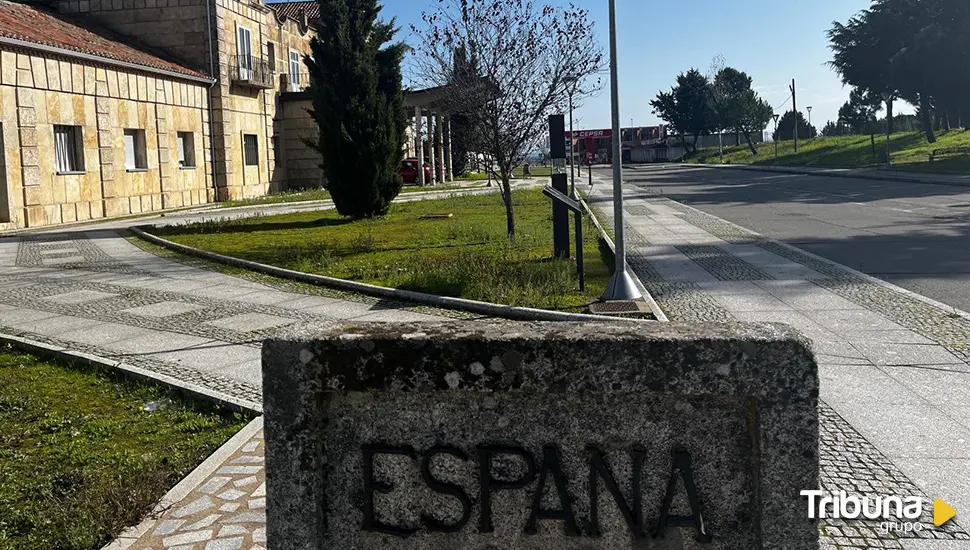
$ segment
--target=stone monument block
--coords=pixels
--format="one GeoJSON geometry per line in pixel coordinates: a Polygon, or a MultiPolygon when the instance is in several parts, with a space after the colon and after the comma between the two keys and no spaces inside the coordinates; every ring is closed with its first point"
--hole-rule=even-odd
{"type": "Polygon", "coordinates": [[[376,549],[733,549],[818,549],[818,527],[799,491],[818,488],[818,370],[806,341],[783,325],[682,326],[674,324],[494,322],[463,322],[400,324],[366,323],[337,325],[321,333],[296,333],[264,343],[263,386],[266,445],[269,550],[376,549]]]}

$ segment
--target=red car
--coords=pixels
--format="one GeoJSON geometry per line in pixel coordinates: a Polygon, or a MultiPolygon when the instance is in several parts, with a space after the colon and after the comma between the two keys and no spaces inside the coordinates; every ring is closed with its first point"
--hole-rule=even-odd
{"type": "MultiPolygon", "coordinates": [[[[399,172],[402,178],[405,183],[419,183],[419,178],[417,169],[418,165],[418,159],[414,158],[409,158],[404,160],[403,161],[399,172]]],[[[426,163],[423,164],[424,172],[424,179],[425,183],[432,183],[432,177],[430,165],[426,163]]]]}

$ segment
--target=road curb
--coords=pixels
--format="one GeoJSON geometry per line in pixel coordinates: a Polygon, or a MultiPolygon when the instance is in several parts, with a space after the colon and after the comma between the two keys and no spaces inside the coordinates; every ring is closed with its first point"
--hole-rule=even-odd
{"type": "Polygon", "coordinates": [[[119,372],[125,376],[137,380],[150,382],[170,389],[194,399],[199,399],[233,411],[249,414],[262,414],[262,405],[188,382],[166,375],[85,352],[74,351],[61,346],[45,343],[17,336],[0,334],[0,344],[6,344],[18,350],[64,362],[81,363],[98,369],[119,372]]]}
{"type": "Polygon", "coordinates": [[[726,164],[685,164],[679,166],[686,167],[697,167],[741,170],[808,175],[827,177],[854,178],[860,179],[909,183],[914,183],[960,187],[970,187],[970,181],[964,182],[944,180],[920,177],[916,175],[910,176],[898,173],[890,174],[869,173],[865,172],[836,172],[825,170],[814,171],[796,167],[762,166],[726,164]]]}
{"type": "Polygon", "coordinates": [[[139,237],[152,243],[178,252],[232,266],[239,267],[277,277],[378,297],[410,302],[446,309],[459,310],[482,315],[518,320],[535,321],[563,321],[586,322],[620,321],[645,323],[654,321],[647,320],[585,314],[566,313],[540,309],[511,306],[385,287],[325,276],[301,272],[227,256],[176,243],[146,232],[141,227],[133,226],[128,228],[139,237]]]}

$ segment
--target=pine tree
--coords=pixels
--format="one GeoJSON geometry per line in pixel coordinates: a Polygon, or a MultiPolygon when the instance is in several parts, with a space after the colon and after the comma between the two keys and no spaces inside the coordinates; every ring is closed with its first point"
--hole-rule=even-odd
{"type": "Polygon", "coordinates": [[[402,84],[401,64],[407,48],[401,41],[390,44],[397,31],[394,20],[386,22],[378,18],[382,7],[376,0],[319,0],[321,12],[328,17],[317,27],[317,35],[311,42],[312,55],[304,60],[309,71],[313,104],[312,114],[319,127],[319,138],[315,145],[321,156],[328,189],[339,213],[357,219],[384,215],[402,187],[399,171],[404,153],[404,143],[407,121],[402,84]]]}

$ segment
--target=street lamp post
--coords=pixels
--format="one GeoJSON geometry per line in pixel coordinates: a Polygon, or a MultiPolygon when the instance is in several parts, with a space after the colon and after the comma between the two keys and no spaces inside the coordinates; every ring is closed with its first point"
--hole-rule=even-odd
{"type": "Polygon", "coordinates": [[[804,107],[809,110],[808,111],[808,138],[812,140],[812,107],[810,104],[808,107],[804,107]]]}
{"type": "Polygon", "coordinates": [[[778,135],[777,126],[780,115],[776,113],[777,114],[773,114],[774,124],[774,130],[773,137],[775,153],[775,159],[777,163],[778,151],[778,135]]]}
{"type": "Polygon", "coordinates": [[[617,40],[615,0],[609,0],[609,38],[611,86],[612,121],[613,185],[614,202],[615,271],[604,293],[604,300],[633,300],[642,296],[627,271],[624,240],[621,147],[621,136],[618,85],[617,40]]]}

